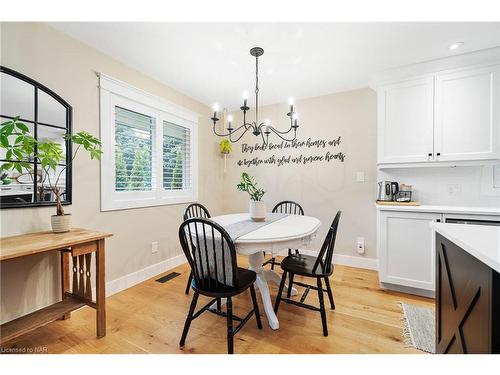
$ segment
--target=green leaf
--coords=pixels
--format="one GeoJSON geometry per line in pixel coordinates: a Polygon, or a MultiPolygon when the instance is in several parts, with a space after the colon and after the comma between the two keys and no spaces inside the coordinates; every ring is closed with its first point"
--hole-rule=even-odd
{"type": "MultiPolygon", "coordinates": [[[[12,149],[12,150],[16,157],[20,160],[22,160],[24,156],[22,152],[20,150],[16,149],[12,149]]],[[[10,159],[8,156],[7,159],[10,159]]]]}
{"type": "Polygon", "coordinates": [[[2,134],[1,134],[0,138],[0,142],[1,146],[5,148],[9,148],[9,144],[8,137],[6,135],[2,134]]]}
{"type": "Polygon", "coordinates": [[[17,128],[21,130],[21,131],[25,133],[29,133],[29,129],[24,123],[18,122],[16,124],[17,128]]]}
{"type": "Polygon", "coordinates": [[[12,123],[14,122],[11,120],[9,120],[1,124],[2,129],[3,127],[12,123]]]}
{"type": "Polygon", "coordinates": [[[13,163],[4,163],[6,164],[2,164],[1,169],[2,170],[10,170],[12,167],[13,163]]]}
{"type": "Polygon", "coordinates": [[[7,135],[11,135],[14,129],[14,123],[11,123],[7,125],[2,127],[2,132],[7,135]]]}

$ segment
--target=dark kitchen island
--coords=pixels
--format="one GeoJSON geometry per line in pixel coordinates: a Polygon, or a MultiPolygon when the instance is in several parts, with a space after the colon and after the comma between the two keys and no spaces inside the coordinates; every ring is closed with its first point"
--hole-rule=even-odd
{"type": "Polygon", "coordinates": [[[439,223],[431,223],[431,227],[436,231],[436,353],[444,354],[453,353],[500,353],[500,227],[496,226],[472,225],[439,223]]]}

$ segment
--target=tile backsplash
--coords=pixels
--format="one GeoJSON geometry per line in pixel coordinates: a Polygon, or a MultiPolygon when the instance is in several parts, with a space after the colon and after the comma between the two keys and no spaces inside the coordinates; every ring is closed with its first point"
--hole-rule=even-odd
{"type": "Polygon", "coordinates": [[[500,164],[494,166],[450,167],[409,168],[378,170],[378,180],[388,180],[413,185],[413,200],[429,205],[473,206],[488,207],[500,207],[500,164]]]}

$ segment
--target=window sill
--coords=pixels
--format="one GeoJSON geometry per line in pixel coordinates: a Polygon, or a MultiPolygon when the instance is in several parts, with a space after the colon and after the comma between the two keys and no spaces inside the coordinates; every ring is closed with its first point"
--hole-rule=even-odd
{"type": "Polygon", "coordinates": [[[122,201],[114,201],[101,205],[101,212],[116,211],[121,210],[136,209],[152,207],[184,204],[191,203],[199,201],[198,200],[197,196],[191,194],[184,196],[172,197],[157,199],[142,199],[122,201]]]}

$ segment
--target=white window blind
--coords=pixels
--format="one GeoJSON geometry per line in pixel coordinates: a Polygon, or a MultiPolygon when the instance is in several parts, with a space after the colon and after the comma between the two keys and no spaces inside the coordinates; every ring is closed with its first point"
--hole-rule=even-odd
{"type": "Polygon", "coordinates": [[[163,124],[163,188],[166,190],[175,190],[190,189],[192,181],[191,174],[190,130],[186,127],[180,126],[170,122],[164,121],[163,124]]]}
{"type": "Polygon", "coordinates": [[[152,189],[154,179],[153,172],[153,139],[155,119],[150,117],[121,107],[115,106],[115,191],[148,191],[152,189]]]}
{"type": "Polygon", "coordinates": [[[105,76],[100,75],[101,113],[101,136],[103,144],[103,155],[101,161],[101,207],[102,211],[160,205],[192,202],[197,200],[197,123],[198,115],[164,101],[160,98],[151,95],[105,76]]]}

